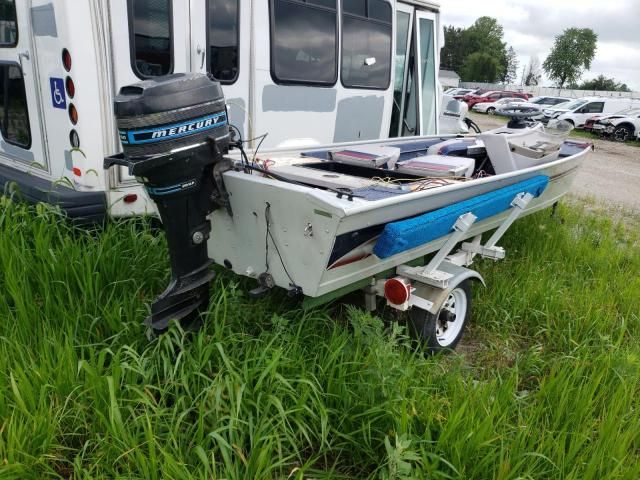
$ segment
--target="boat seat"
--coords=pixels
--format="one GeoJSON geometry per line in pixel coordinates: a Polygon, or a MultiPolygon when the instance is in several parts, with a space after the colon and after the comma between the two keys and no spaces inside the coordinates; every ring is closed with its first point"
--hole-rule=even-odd
{"type": "MultiPolygon", "coordinates": [[[[399,148],[401,153],[400,154],[399,161],[405,160],[416,157],[419,154],[426,154],[427,151],[431,146],[445,142],[448,139],[442,138],[435,138],[431,139],[415,141],[411,141],[383,144],[385,146],[399,148]]],[[[300,154],[303,157],[317,158],[323,160],[331,160],[330,150],[316,150],[312,151],[304,152],[300,154]]],[[[354,145],[349,148],[356,148],[354,145]]]]}
{"type": "Polygon", "coordinates": [[[558,159],[563,140],[556,135],[546,133],[541,124],[530,129],[523,129],[518,131],[506,129],[486,132],[479,135],[484,144],[496,174],[502,174],[537,166],[546,163],[554,161],[558,159]]]}
{"type": "Polygon", "coordinates": [[[560,145],[553,142],[543,141],[539,141],[530,145],[518,145],[513,143],[509,143],[512,152],[529,158],[540,159],[557,152],[560,150],[560,145]]]}

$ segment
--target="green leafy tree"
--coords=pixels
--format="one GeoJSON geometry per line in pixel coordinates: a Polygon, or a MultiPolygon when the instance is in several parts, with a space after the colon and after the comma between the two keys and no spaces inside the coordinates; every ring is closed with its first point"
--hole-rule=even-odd
{"type": "Polygon", "coordinates": [[[510,59],[503,39],[504,35],[503,27],[499,24],[495,18],[485,16],[479,18],[467,29],[448,26],[444,27],[445,45],[441,51],[441,65],[443,69],[457,71],[465,81],[472,81],[481,76],[486,82],[493,83],[499,81],[503,81],[512,73],[515,81],[515,71],[517,67],[517,59],[514,51],[512,59],[510,59]],[[477,57],[469,58],[473,55],[478,53],[485,54],[483,58],[492,57],[487,67],[483,68],[477,64],[477,57]],[[510,68],[513,72],[509,72],[510,62],[515,64],[510,68]]]}
{"type": "Polygon", "coordinates": [[[618,82],[613,78],[608,78],[603,75],[600,75],[592,80],[588,80],[577,86],[578,89],[583,90],[606,91],[612,91],[629,92],[631,91],[626,84],[618,82]]]}
{"type": "Polygon", "coordinates": [[[464,43],[469,55],[479,52],[487,54],[493,57],[497,62],[498,67],[494,77],[485,81],[492,83],[503,79],[506,74],[508,67],[506,44],[503,40],[504,34],[504,29],[495,18],[484,16],[477,19],[472,26],[465,31],[463,36],[464,43]]]}
{"type": "Polygon", "coordinates": [[[468,53],[465,48],[464,41],[464,29],[451,26],[445,26],[444,28],[445,44],[441,51],[441,69],[460,72],[461,68],[468,53]]]}
{"type": "Polygon", "coordinates": [[[560,88],[564,88],[567,83],[575,83],[581,76],[584,71],[590,69],[597,47],[597,34],[592,30],[588,28],[568,28],[561,35],[556,36],[554,45],[551,52],[543,64],[543,67],[550,79],[555,80],[560,88]]]}
{"type": "Polygon", "coordinates": [[[475,52],[467,57],[461,71],[461,75],[466,81],[492,83],[499,77],[499,72],[501,67],[498,60],[493,56],[487,53],[481,52],[475,52]]]}

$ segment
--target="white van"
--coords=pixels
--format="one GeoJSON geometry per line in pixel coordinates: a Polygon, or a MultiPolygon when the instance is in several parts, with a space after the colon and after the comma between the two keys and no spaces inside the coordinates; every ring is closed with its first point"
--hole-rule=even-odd
{"type": "Polygon", "coordinates": [[[571,123],[576,128],[583,128],[587,120],[595,115],[614,113],[626,109],[640,106],[640,100],[628,98],[590,97],[585,97],[573,101],[561,104],[543,111],[545,122],[552,119],[565,120],[571,123]]]}
{"type": "Polygon", "coordinates": [[[98,220],[106,215],[126,216],[155,211],[142,186],[122,168],[103,171],[103,159],[122,150],[113,115],[113,98],[122,87],[146,79],[178,72],[208,73],[221,82],[230,120],[251,148],[264,138],[263,149],[297,145],[434,134],[439,131],[441,90],[437,79],[440,50],[444,37],[440,23],[439,6],[430,0],[370,0],[361,2],[285,0],[1,0],[0,19],[0,195],[12,190],[28,201],[43,201],[61,206],[72,216],[98,220]]]}

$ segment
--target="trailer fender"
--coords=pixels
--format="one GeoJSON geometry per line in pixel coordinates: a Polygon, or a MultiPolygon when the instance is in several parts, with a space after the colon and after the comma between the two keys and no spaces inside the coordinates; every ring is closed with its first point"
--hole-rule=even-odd
{"type": "Polygon", "coordinates": [[[421,308],[435,315],[439,312],[443,304],[447,299],[450,293],[459,285],[466,280],[470,279],[479,282],[486,288],[486,284],[483,278],[478,272],[464,267],[456,267],[455,269],[449,268],[449,273],[454,273],[454,277],[450,279],[448,288],[443,289],[425,284],[418,281],[413,282],[413,289],[410,302],[413,307],[421,308]]]}

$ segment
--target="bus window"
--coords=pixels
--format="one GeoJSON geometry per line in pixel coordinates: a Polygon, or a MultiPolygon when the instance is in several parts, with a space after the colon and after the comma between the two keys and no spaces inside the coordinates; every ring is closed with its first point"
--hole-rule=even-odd
{"type": "Polygon", "coordinates": [[[17,21],[15,4],[15,0],[0,0],[0,47],[15,47],[17,44],[17,21]]]}
{"type": "Polygon", "coordinates": [[[0,131],[4,140],[9,143],[24,148],[29,149],[31,145],[31,135],[29,121],[25,84],[21,69],[18,65],[8,64],[0,64],[0,131]]]}
{"type": "Polygon", "coordinates": [[[343,5],[342,20],[343,29],[342,36],[342,67],[341,72],[342,82],[345,87],[379,89],[387,89],[389,85],[391,68],[392,22],[392,7],[386,0],[346,0],[343,5]]]}
{"type": "Polygon", "coordinates": [[[129,0],[130,30],[130,37],[132,57],[132,68],[138,77],[143,78],[166,75],[172,72],[173,67],[172,12],[172,5],[171,0],[129,0]]]}
{"type": "Polygon", "coordinates": [[[271,72],[275,83],[298,84],[334,85],[337,79],[337,15],[336,0],[271,0],[271,72]]]}
{"type": "Polygon", "coordinates": [[[238,76],[239,68],[239,0],[208,0],[208,17],[209,71],[215,79],[224,84],[230,84],[235,82],[238,76]]]}

